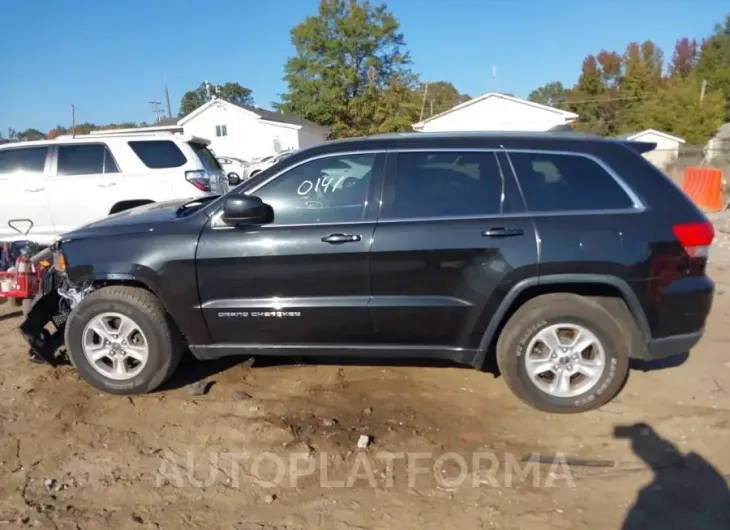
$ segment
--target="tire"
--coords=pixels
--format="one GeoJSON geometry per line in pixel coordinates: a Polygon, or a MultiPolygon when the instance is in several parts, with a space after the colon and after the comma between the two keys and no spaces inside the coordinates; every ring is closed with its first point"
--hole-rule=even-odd
{"type": "Polygon", "coordinates": [[[526,302],[514,313],[505,326],[497,341],[497,363],[508,387],[521,400],[539,410],[554,413],[577,413],[598,408],[612,400],[621,389],[628,375],[630,342],[629,335],[616,318],[595,300],[568,293],[558,293],[539,296],[526,302]],[[564,349],[562,342],[550,352],[556,352],[556,360],[546,354],[538,354],[541,350],[548,351],[547,347],[532,345],[552,330],[561,333],[572,326],[583,328],[583,336],[595,339],[592,344],[580,353],[564,349]],[[596,376],[591,378],[580,373],[573,373],[569,385],[574,394],[548,388],[557,376],[552,369],[559,366],[562,373],[569,374],[574,370],[595,372],[596,376]],[[550,367],[547,371],[533,378],[528,374],[527,363],[536,366],[544,361],[550,367]],[[604,362],[595,365],[602,356],[604,362]],[[560,364],[567,359],[566,365],[560,364]]]}
{"type": "MultiPolygon", "coordinates": [[[[155,295],[143,289],[125,286],[110,286],[95,291],[86,296],[70,313],[66,324],[65,340],[69,358],[83,379],[96,388],[107,393],[128,395],[146,393],[154,390],[164,383],[176,369],[180,361],[183,349],[180,336],[161,303],[155,295]],[[139,333],[135,337],[143,336],[142,348],[147,350],[146,361],[129,370],[131,377],[121,380],[106,376],[95,367],[85,353],[84,342],[91,336],[101,337],[86,328],[93,322],[97,322],[110,314],[129,319],[136,326],[139,333]]],[[[107,360],[114,361],[110,357],[96,364],[105,366],[107,360]]],[[[122,348],[117,341],[116,346],[122,348]]],[[[131,363],[137,362],[130,358],[131,363]]]]}

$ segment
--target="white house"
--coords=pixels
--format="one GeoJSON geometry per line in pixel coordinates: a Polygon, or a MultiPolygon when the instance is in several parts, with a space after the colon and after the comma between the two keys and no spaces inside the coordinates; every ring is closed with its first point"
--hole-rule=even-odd
{"type": "Polygon", "coordinates": [[[448,131],[488,131],[492,130],[507,131],[511,130],[520,131],[545,131],[558,127],[563,127],[577,120],[580,117],[576,114],[519,98],[499,93],[488,93],[458,105],[449,110],[428,118],[413,125],[414,130],[425,132],[448,131]]]}
{"type": "MultiPolygon", "coordinates": [[[[235,104],[215,97],[191,113],[179,119],[166,119],[152,125],[135,129],[115,130],[114,133],[125,133],[162,131],[177,132],[210,140],[213,151],[219,156],[227,156],[247,160],[270,155],[283,150],[304,148],[326,141],[328,134],[328,130],[308,120],[263,109],[235,104]]],[[[103,134],[103,130],[96,133],[103,134]]]]}
{"type": "Polygon", "coordinates": [[[644,154],[646,158],[659,168],[664,169],[678,158],[680,145],[685,143],[684,139],[653,129],[647,129],[642,131],[623,134],[619,138],[644,142],[656,143],[655,149],[644,154]]]}
{"type": "Polygon", "coordinates": [[[705,155],[707,160],[710,164],[717,163],[727,163],[727,160],[730,160],[730,123],[724,123],[718,130],[715,136],[709,140],[705,148],[705,155]]]}

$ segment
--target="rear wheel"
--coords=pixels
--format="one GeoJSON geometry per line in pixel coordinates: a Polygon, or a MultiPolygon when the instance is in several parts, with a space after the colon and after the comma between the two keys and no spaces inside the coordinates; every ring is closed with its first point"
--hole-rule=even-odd
{"type": "Polygon", "coordinates": [[[69,357],[81,376],[94,387],[105,392],[119,394],[136,394],[152,391],[165,382],[178,366],[182,352],[181,340],[159,300],[151,293],[143,289],[124,286],[111,286],[94,291],[83,299],[69,315],[65,331],[65,339],[69,357]]]}
{"type": "Polygon", "coordinates": [[[499,368],[508,386],[519,398],[538,409],[558,413],[575,413],[597,408],[609,402],[620,390],[627,376],[629,364],[629,334],[603,306],[591,299],[568,293],[559,293],[539,296],[527,302],[517,310],[507,323],[497,342],[497,360],[499,368]]]}

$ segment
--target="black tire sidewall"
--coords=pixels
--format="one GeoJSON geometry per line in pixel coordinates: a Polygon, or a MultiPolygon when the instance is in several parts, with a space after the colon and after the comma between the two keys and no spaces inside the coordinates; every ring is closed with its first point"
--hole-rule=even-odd
{"type": "Polygon", "coordinates": [[[513,388],[519,396],[538,409],[555,412],[577,412],[596,408],[611,400],[620,389],[626,378],[629,363],[628,342],[624,339],[618,324],[608,313],[605,318],[585,317],[577,315],[572,311],[567,314],[557,314],[549,309],[540,316],[521,320],[521,329],[506,346],[507,351],[512,351],[513,361],[503,368],[512,371],[510,380],[520,388],[513,388]],[[550,395],[535,385],[528,375],[524,360],[527,347],[540,330],[546,327],[562,323],[579,325],[593,332],[602,344],[606,362],[606,368],[597,383],[588,391],[577,396],[562,398],[550,395]]]}
{"type": "Polygon", "coordinates": [[[69,358],[81,376],[94,387],[105,392],[127,394],[146,392],[152,386],[154,381],[170,362],[173,356],[172,347],[165,333],[145,312],[121,299],[103,299],[90,299],[81,301],[69,317],[66,325],[65,336],[69,358]],[[132,379],[121,381],[114,380],[106,377],[93,368],[84,353],[82,345],[84,329],[93,318],[104,313],[119,313],[132,319],[139,327],[147,340],[149,351],[147,364],[139,374],[132,379]]]}

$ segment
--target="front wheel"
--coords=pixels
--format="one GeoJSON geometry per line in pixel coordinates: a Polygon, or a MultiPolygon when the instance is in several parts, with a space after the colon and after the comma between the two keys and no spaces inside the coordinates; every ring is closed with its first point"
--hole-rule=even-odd
{"type": "Polygon", "coordinates": [[[526,302],[512,316],[502,331],[497,344],[497,360],[499,368],[508,386],[520,399],[540,410],[556,413],[575,413],[598,408],[613,399],[626,380],[629,366],[629,334],[605,308],[593,300],[569,293],[559,293],[539,296],[526,302]]]}
{"type": "Polygon", "coordinates": [[[152,391],[164,383],[177,367],[180,361],[182,349],[179,336],[159,300],[151,293],[143,289],[124,286],[111,286],[94,291],[83,299],[70,314],[65,328],[65,339],[69,357],[81,376],[94,387],[105,392],[117,394],[138,394],[152,391]]]}

